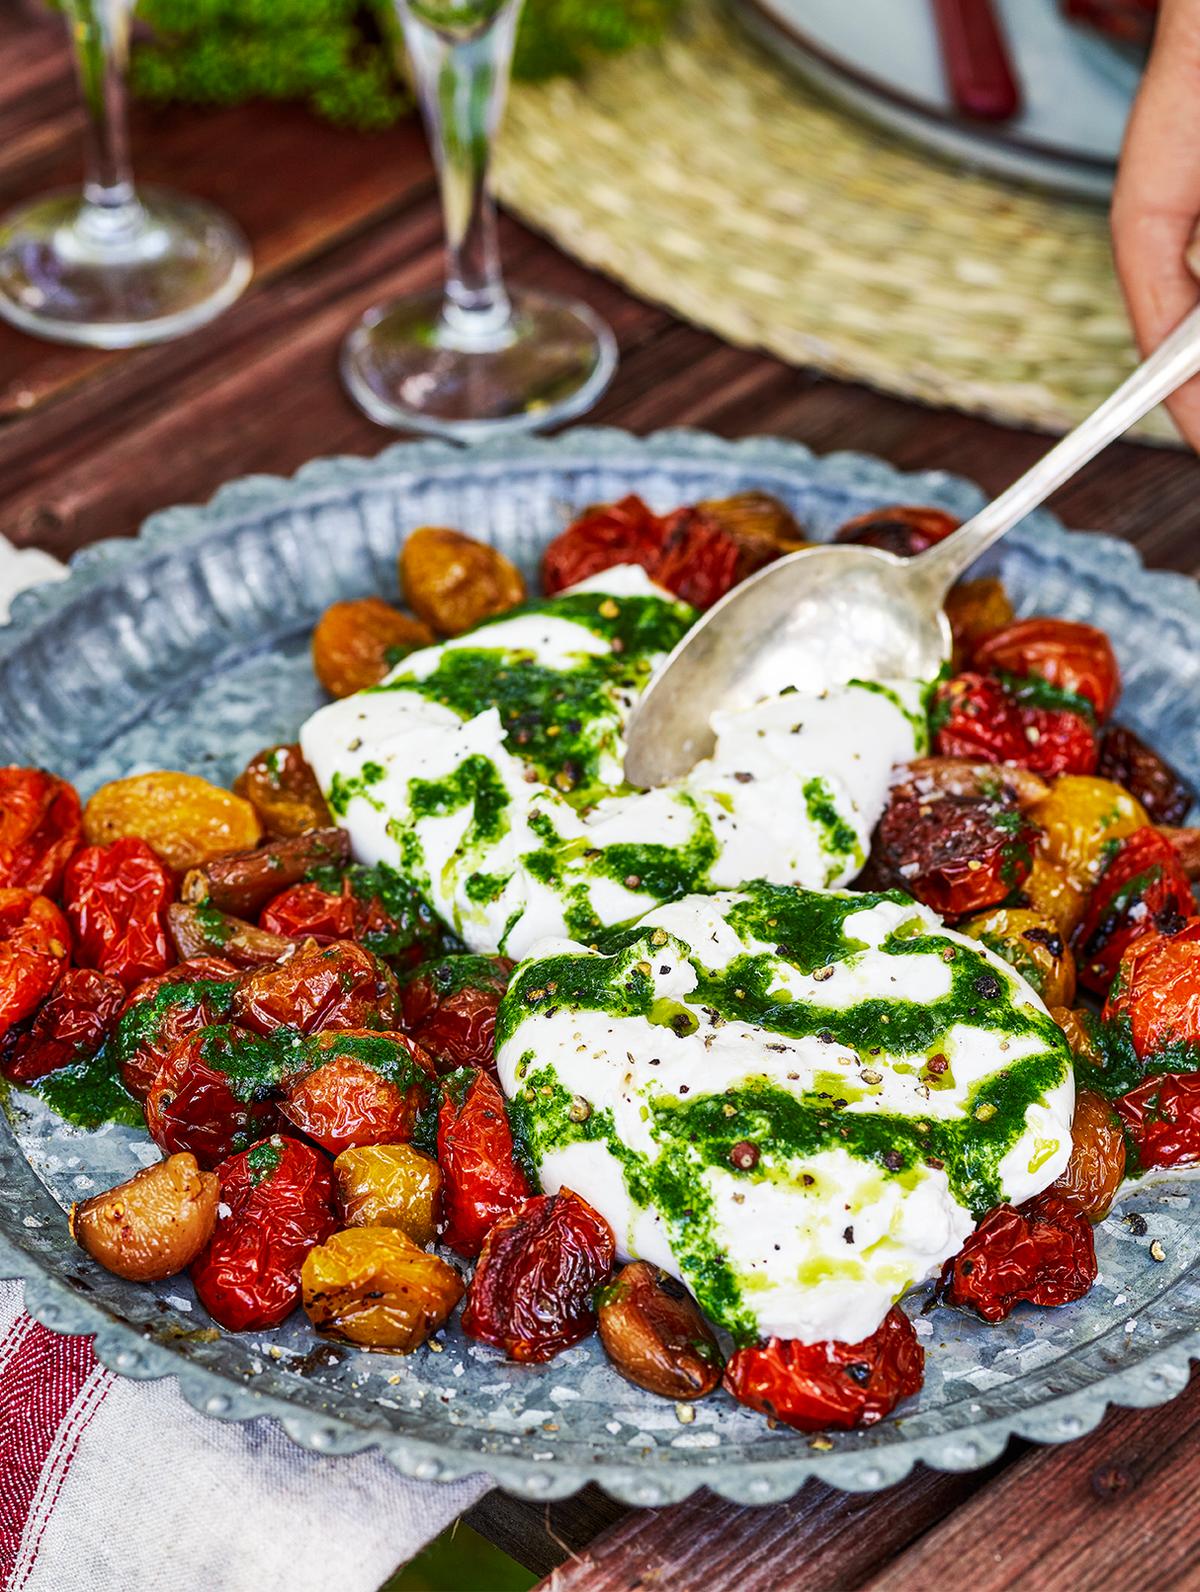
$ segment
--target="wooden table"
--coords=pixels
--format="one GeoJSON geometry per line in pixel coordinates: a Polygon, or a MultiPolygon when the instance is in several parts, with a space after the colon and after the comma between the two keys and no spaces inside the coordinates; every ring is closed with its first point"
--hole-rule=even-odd
{"type": "MultiPolygon", "coordinates": [[[[316,454],[374,452],[390,440],[346,400],[334,372],[337,343],[354,316],[382,295],[427,286],[438,280],[440,222],[428,156],[414,124],[369,137],[331,130],[292,108],[137,113],[134,142],[140,174],[213,199],[237,216],[252,240],[259,273],[249,294],[216,324],[180,342],[129,354],[105,355],[44,345],[0,326],[0,532],[63,557],[99,537],[128,534],[155,508],[208,498],[223,481],[250,472],[288,473],[316,454]]],[[[659,1511],[630,1511],[590,1488],[573,1501],[541,1508],[490,1494],[471,1514],[472,1523],[564,1592],[705,1588],[704,1592],[861,1587],[1063,1588],[1200,1586],[1200,1385],[1161,1410],[1111,1413],[1096,1433],[1066,1448],[1015,1447],[990,1470],[957,1476],[922,1471],[881,1495],[847,1496],[812,1483],[787,1505],[748,1510],[705,1495],[659,1511]]],[[[932,412],[731,347],[577,267],[527,230],[506,223],[503,240],[510,274],[585,296],[612,322],[623,360],[613,387],[590,418],[642,431],[669,424],[699,425],[730,436],[769,431],[798,439],[819,451],[850,448],[876,452],[902,468],[948,468],[998,490],[1036,456],[1044,440],[956,414],[932,412]]],[[[80,112],[59,27],[12,7],[0,19],[0,206],[78,178],[80,112]]],[[[1154,567],[1200,572],[1200,462],[1190,454],[1120,445],[1054,502],[1068,523],[1128,537],[1154,567]]]]}

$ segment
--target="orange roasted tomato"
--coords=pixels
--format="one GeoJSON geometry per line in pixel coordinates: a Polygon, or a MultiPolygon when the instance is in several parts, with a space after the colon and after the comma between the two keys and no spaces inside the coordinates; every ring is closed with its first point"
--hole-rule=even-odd
{"type": "Polygon", "coordinates": [[[505,612],[526,600],[525,581],[515,565],[494,547],[451,528],[422,527],[411,532],[402,546],[399,563],[400,580],[405,599],[421,621],[440,636],[457,636],[484,619],[505,612]]]}
{"type": "Polygon", "coordinates": [[[412,1137],[418,1111],[430,1099],[434,1066],[419,1046],[403,1034],[363,1030],[336,1030],[317,1034],[303,1046],[304,1072],[288,1085],[281,1109],[286,1120],[333,1155],[356,1146],[403,1142],[412,1137]]]}
{"type": "Polygon", "coordinates": [[[1081,699],[1101,721],[1110,714],[1121,691],[1119,668],[1109,639],[1103,632],[1090,625],[1046,617],[1018,621],[986,637],[975,649],[972,666],[979,671],[1018,681],[1032,678],[1044,682],[1067,699],[1081,699]]]}
{"type": "Polygon", "coordinates": [[[324,829],[332,823],[331,816],[315,775],[296,744],[284,744],[266,748],[255,756],[234,783],[234,792],[251,803],[268,835],[279,838],[295,837],[310,829],[324,829]]]}
{"type": "Polygon", "coordinates": [[[1146,811],[1136,799],[1112,781],[1094,776],[1066,775],[1055,780],[1048,796],[1033,805],[1031,815],[1042,831],[1038,851],[1052,865],[1082,889],[1090,889],[1100,877],[1117,843],[1150,823],[1146,811]]]}
{"type": "Polygon", "coordinates": [[[312,634],[313,669],[324,688],[334,697],[343,698],[381,682],[408,653],[434,643],[433,631],[425,624],[375,596],[333,603],[321,616],[312,634]]]}
{"type": "Polygon", "coordinates": [[[442,1105],[439,1110],[437,1156],[443,1179],[442,1241],[468,1259],[477,1255],[491,1226],[531,1194],[528,1179],[515,1158],[513,1137],[502,1092],[492,1078],[481,1070],[466,1068],[444,1080],[442,1105]]]}
{"type": "Polygon", "coordinates": [[[1016,616],[1002,582],[997,577],[981,577],[958,582],[947,594],[943,607],[950,624],[953,640],[953,667],[958,672],[967,667],[976,646],[986,637],[1010,624],[1016,616]]]}
{"type": "Polygon", "coordinates": [[[1069,1006],[1075,997],[1076,971],[1074,956],[1055,923],[1040,914],[1023,909],[998,908],[976,917],[961,926],[963,932],[987,946],[1016,968],[1049,1008],[1069,1006]]]}
{"type": "Polygon", "coordinates": [[[116,780],[100,787],[89,800],[83,812],[84,835],[89,844],[105,845],[128,836],[144,840],[169,868],[180,873],[221,855],[254,847],[261,838],[261,824],[250,802],[195,775],[171,771],[157,771],[116,780]]]}
{"type": "Polygon", "coordinates": [[[908,1318],[897,1308],[892,1308],[874,1334],[854,1344],[830,1340],[809,1344],[772,1337],[759,1346],[737,1349],[726,1366],[723,1386],[741,1403],[796,1429],[807,1431],[868,1426],[881,1420],[903,1399],[916,1394],[923,1384],[924,1352],[908,1318]]]}
{"type": "Polygon", "coordinates": [[[417,1244],[426,1245],[436,1238],[442,1176],[435,1160],[408,1143],[371,1145],[345,1150],[337,1158],[334,1168],[338,1205],[345,1226],[397,1227],[417,1244]]]}
{"type": "Polygon", "coordinates": [[[579,1196],[564,1188],[559,1194],[534,1196],[500,1219],[491,1228],[482,1248],[462,1316],[463,1333],[502,1349],[510,1359],[527,1363],[543,1362],[591,1333],[597,1321],[592,1297],[611,1272],[615,1255],[613,1234],[604,1218],[579,1196]]]}
{"type": "Polygon", "coordinates": [[[79,798],[71,785],[41,770],[17,767],[0,767],[0,888],[23,888],[51,896],[57,895],[66,862],[82,840],[82,822],[79,798]]]}
{"type": "Polygon", "coordinates": [[[1081,1090],[1077,1093],[1072,1124],[1072,1148],[1068,1166],[1047,1192],[1082,1211],[1095,1224],[1108,1214],[1125,1174],[1126,1146],[1120,1118],[1106,1098],[1090,1090],[1081,1090]]]}
{"type": "Polygon", "coordinates": [[[1105,995],[1127,950],[1137,940],[1149,933],[1171,934],[1196,915],[1192,888],[1170,843],[1154,828],[1146,827],[1118,842],[1090,897],[1076,940],[1081,983],[1095,994],[1105,995]]]}
{"type": "Polygon", "coordinates": [[[311,1322],[322,1335],[370,1349],[401,1353],[412,1352],[445,1321],[463,1295],[463,1281],[455,1268],[419,1247],[402,1231],[393,1227],[357,1227],[335,1234],[309,1253],[302,1270],[303,1303],[311,1322]]]}
{"type": "Polygon", "coordinates": [[[46,897],[26,888],[0,888],[0,1038],[32,1015],[50,993],[66,965],[70,952],[70,932],[62,912],[46,897]]]}
{"type": "Polygon", "coordinates": [[[1200,1045],[1200,920],[1193,920],[1173,934],[1147,934],[1135,941],[1123,959],[1110,988],[1103,1015],[1106,1020],[1128,1017],[1133,1048],[1139,1060],[1147,1064],[1174,1045],[1200,1045]]]}
{"type": "Polygon", "coordinates": [[[395,977],[377,957],[353,942],[338,942],[327,947],[301,951],[281,966],[261,969],[243,978],[235,992],[230,1013],[234,1021],[265,1036],[287,1026],[307,1035],[326,1030],[371,1028],[390,1031],[397,1027],[398,1005],[395,977]]]}
{"type": "Polygon", "coordinates": [[[1019,1301],[1049,1307],[1073,1302],[1088,1292],[1098,1272],[1090,1221],[1077,1204],[1048,1189],[1019,1207],[1003,1204],[991,1209],[954,1258],[944,1266],[941,1281],[942,1298],[953,1304],[968,1306],[987,1321],[995,1323],[1007,1317],[1019,1301]]]}
{"type": "Polygon", "coordinates": [[[421,965],[403,983],[400,996],[403,1026],[432,1058],[439,1073],[446,1074],[464,1066],[494,1068],[494,1035],[496,1015],[514,964],[503,956],[453,955],[421,965]]]}

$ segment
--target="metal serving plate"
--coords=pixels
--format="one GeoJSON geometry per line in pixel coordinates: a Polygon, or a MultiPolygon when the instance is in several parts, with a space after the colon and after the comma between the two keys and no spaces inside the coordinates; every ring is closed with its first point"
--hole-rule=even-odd
{"type": "MultiPolygon", "coordinates": [[[[154,1158],[146,1138],[123,1128],[80,1134],[16,1092],[9,1099],[11,1132],[0,1128],[0,1275],[25,1277],[28,1309],[54,1330],[96,1334],[99,1358],[129,1377],[174,1376],[195,1408],[224,1420],[275,1416],[299,1444],[337,1454],[377,1445],[404,1474],[444,1481],[482,1470],[525,1497],[562,1497],[592,1479],[634,1505],[663,1504],[703,1486],[747,1503],[786,1498],[812,1474],[846,1489],[873,1490],[898,1481],[918,1459],[941,1469],[971,1469],[994,1459],[1012,1434],[1061,1442],[1092,1429],[1108,1404],[1154,1405],[1181,1391],[1200,1348],[1199,1185],[1179,1177],[1131,1189],[1097,1232],[1101,1279],[1077,1306],[1045,1312],[1023,1307],[996,1329],[942,1307],[921,1315],[922,1295],[908,1301],[929,1356],[921,1398],[872,1430],[836,1435],[828,1451],[715,1395],[681,1425],[672,1404],[635,1389],[612,1372],[594,1340],[542,1367],[520,1368],[449,1329],[443,1352],[400,1358],[349,1351],[315,1340],[302,1314],[276,1332],[203,1341],[205,1319],[184,1280],[146,1288],[108,1276],[70,1243],[61,1207],[154,1158]],[[1122,1218],[1137,1211],[1148,1225],[1139,1237],[1122,1218]],[[1148,1246],[1157,1237],[1167,1258],[1156,1265],[1148,1246]]],[[[554,441],[507,442],[463,452],[435,442],[392,447],[375,460],[318,460],[290,482],[258,476],[229,485],[205,508],[181,507],[153,516],[138,540],[104,542],[79,556],[69,580],[25,594],[0,639],[0,761],[38,762],[76,781],[85,795],[104,779],[149,767],[178,767],[228,781],[259,746],[289,738],[319,699],[308,661],[308,631],[333,598],[395,590],[395,555],[408,530],[423,523],[455,525],[492,539],[534,576],[540,547],[582,506],[637,490],[658,508],[757,486],[780,494],[817,537],[864,509],[893,500],[937,503],[966,516],[982,501],[978,488],[945,474],[901,475],[879,461],[849,453],[818,459],[794,443],[767,439],[731,443],[693,432],[666,432],[642,441],[616,431],[578,429],[554,441]]],[[[1103,537],[1068,533],[1042,513],[1006,542],[999,561],[1019,608],[1091,620],[1110,631],[1126,675],[1121,717],[1154,740],[1199,784],[1200,591],[1183,576],[1145,573],[1130,547],[1103,537]]]]}

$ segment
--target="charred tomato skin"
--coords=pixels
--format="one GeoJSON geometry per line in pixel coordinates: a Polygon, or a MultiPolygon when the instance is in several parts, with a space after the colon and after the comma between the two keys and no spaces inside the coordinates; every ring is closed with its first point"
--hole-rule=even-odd
{"type": "Polygon", "coordinates": [[[1139,801],[1156,824],[1179,825],[1183,823],[1194,802],[1195,794],[1174,768],[1130,729],[1116,724],[1108,724],[1100,737],[1097,774],[1122,786],[1139,801]]]}
{"type": "Polygon", "coordinates": [[[1170,934],[1180,930],[1196,913],[1192,888],[1170,843],[1153,827],[1139,830],[1118,842],[1090,897],[1076,937],[1079,977],[1084,986],[1101,997],[1106,994],[1127,949],[1146,934],[1170,934]]]}
{"type": "Polygon", "coordinates": [[[941,1296],[950,1303],[969,1307],[990,1323],[1005,1319],[1020,1301],[1050,1308],[1072,1302],[1086,1295],[1095,1279],[1097,1268],[1090,1220],[1077,1205],[1049,1190],[1017,1207],[1004,1203],[992,1209],[942,1271],[941,1296]]]}
{"type": "Polygon", "coordinates": [[[984,797],[944,795],[928,799],[899,790],[894,791],[876,830],[872,848],[872,862],[878,878],[890,887],[900,888],[943,915],[957,917],[997,905],[1019,889],[1032,866],[1037,827],[1013,804],[984,797]]]}

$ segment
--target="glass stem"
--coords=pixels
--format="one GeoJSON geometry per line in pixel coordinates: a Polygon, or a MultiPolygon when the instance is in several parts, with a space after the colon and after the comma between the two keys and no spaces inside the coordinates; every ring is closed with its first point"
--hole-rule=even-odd
{"type": "Polygon", "coordinates": [[[92,213],[88,223],[109,233],[129,226],[136,209],[129,150],[126,73],[128,68],[131,0],[65,0],[65,11],[71,32],[86,117],[84,198],[92,213]]]}
{"type": "Polygon", "coordinates": [[[493,144],[505,104],[516,24],[522,0],[437,6],[410,0],[399,7],[414,78],[438,170],[446,232],[446,275],[441,334],[448,346],[483,350],[504,346],[511,336],[511,310],[500,270],[495,209],[487,182],[493,144]],[[441,26],[431,20],[441,12],[441,26]]]}

